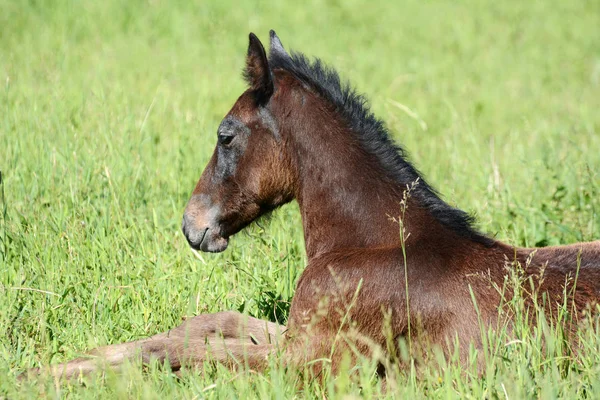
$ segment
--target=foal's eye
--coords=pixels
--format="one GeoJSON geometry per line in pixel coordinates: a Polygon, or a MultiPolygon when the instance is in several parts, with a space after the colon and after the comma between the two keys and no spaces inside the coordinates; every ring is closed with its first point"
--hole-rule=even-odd
{"type": "Polygon", "coordinates": [[[229,145],[232,141],[234,137],[233,135],[218,135],[218,143],[225,146],[229,145]]]}

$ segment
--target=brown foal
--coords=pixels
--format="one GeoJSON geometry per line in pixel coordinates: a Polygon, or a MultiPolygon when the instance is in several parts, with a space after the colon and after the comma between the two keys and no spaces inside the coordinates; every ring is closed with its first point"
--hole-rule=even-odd
{"type": "Polygon", "coordinates": [[[401,148],[393,144],[382,122],[374,117],[363,99],[318,60],[310,61],[300,54],[288,54],[272,30],[269,58],[257,37],[251,33],[245,75],[249,85],[219,126],[216,148],[185,209],[182,229],[192,248],[217,253],[227,248],[229,238],[262,215],[294,199],[298,202],[302,219],[308,264],[299,280],[286,327],[231,312],[196,316],[175,329],[143,340],[95,349],[89,356],[49,368],[54,375],[68,377],[90,372],[100,367],[117,367],[126,360],[167,361],[173,370],[211,360],[233,366],[241,363],[259,371],[267,366],[269,357],[279,348],[285,363],[300,367],[310,361],[311,370],[318,372],[327,363],[335,373],[343,354],[371,356],[377,348],[390,358],[397,347],[389,345],[409,336],[415,347],[425,351],[438,346],[446,354],[455,350],[449,343],[460,343],[459,354],[464,358],[470,343],[481,347],[481,325],[490,326],[499,322],[499,307],[506,299],[498,289],[506,283],[507,268],[528,264],[525,273],[530,301],[543,302],[551,319],[565,299],[575,308],[574,322],[581,317],[585,309],[598,301],[600,290],[600,241],[536,249],[514,248],[478,232],[467,214],[444,203],[406,159],[401,148]]]}

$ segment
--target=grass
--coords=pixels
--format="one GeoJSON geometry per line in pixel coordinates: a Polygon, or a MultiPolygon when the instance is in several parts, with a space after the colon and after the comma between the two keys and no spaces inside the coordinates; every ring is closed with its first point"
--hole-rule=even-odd
{"type": "MultiPolygon", "coordinates": [[[[286,47],[325,59],[372,99],[373,108],[447,200],[477,215],[481,229],[519,246],[550,245],[600,238],[600,215],[600,9],[596,1],[484,1],[328,2],[313,0],[296,5],[281,2],[87,1],[0,1],[0,186],[0,397],[149,398],[333,398],[381,396],[381,383],[372,377],[372,365],[365,360],[355,381],[343,374],[321,387],[311,382],[300,391],[295,379],[276,363],[265,375],[239,374],[207,366],[205,375],[185,375],[180,381],[156,365],[144,373],[133,367],[123,375],[98,377],[84,384],[60,385],[49,379],[26,385],[15,384],[15,375],[26,368],[70,359],[98,345],[142,338],[178,325],[183,316],[234,309],[264,318],[284,318],[297,280],[306,262],[297,205],[284,206],[267,225],[256,225],[235,237],[226,252],[218,255],[192,254],[179,229],[184,205],[213,149],[217,124],[245,87],[240,75],[250,30],[266,41],[268,29],[275,28],[286,47]]],[[[600,340],[594,325],[581,330],[585,351],[575,359],[560,345],[559,332],[542,324],[533,332],[520,320],[514,342],[501,330],[481,333],[487,336],[486,363],[482,377],[450,360],[441,372],[428,372],[419,377],[410,371],[399,371],[390,382],[385,396],[403,398],[452,398],[597,397],[600,392],[600,340]]]]}

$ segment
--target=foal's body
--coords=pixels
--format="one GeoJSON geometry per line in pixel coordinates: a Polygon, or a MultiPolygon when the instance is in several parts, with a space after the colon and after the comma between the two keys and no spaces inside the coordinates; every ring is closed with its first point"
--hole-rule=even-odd
{"type": "MultiPolygon", "coordinates": [[[[536,287],[531,300],[546,292],[548,309],[562,303],[566,292],[580,314],[588,304],[597,303],[600,292],[600,242],[536,249],[517,249],[476,232],[468,215],[444,203],[404,158],[402,152],[390,142],[381,123],[365,108],[361,97],[339,84],[337,75],[318,64],[309,64],[302,56],[289,57],[273,32],[269,60],[257,38],[251,34],[247,73],[250,89],[240,97],[219,128],[219,143],[194,192],[185,212],[183,230],[191,246],[204,251],[224,251],[228,238],[265,212],[296,198],[302,218],[308,264],[297,285],[286,328],[231,312],[196,316],[174,330],[140,341],[101,348],[92,352],[112,367],[134,358],[167,360],[175,370],[185,363],[200,364],[209,358],[227,364],[242,362],[261,370],[280,343],[286,362],[300,366],[311,360],[331,361],[334,372],[345,350],[369,355],[377,348],[389,350],[390,334],[394,342],[409,335],[416,348],[426,349],[436,345],[446,352],[453,351],[449,343],[458,338],[462,356],[470,343],[481,346],[481,324],[497,324],[507,268],[519,263],[536,287]]],[[[53,373],[68,376],[96,369],[98,360],[86,358],[53,367],[53,373]]],[[[319,370],[321,363],[310,363],[319,370]]]]}

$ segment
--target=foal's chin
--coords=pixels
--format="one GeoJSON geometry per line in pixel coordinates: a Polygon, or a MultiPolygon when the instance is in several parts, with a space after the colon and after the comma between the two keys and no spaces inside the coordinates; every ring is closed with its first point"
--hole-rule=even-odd
{"type": "Polygon", "coordinates": [[[228,245],[229,239],[218,235],[211,235],[203,239],[199,249],[203,252],[216,253],[222,252],[227,249],[228,245]]]}

